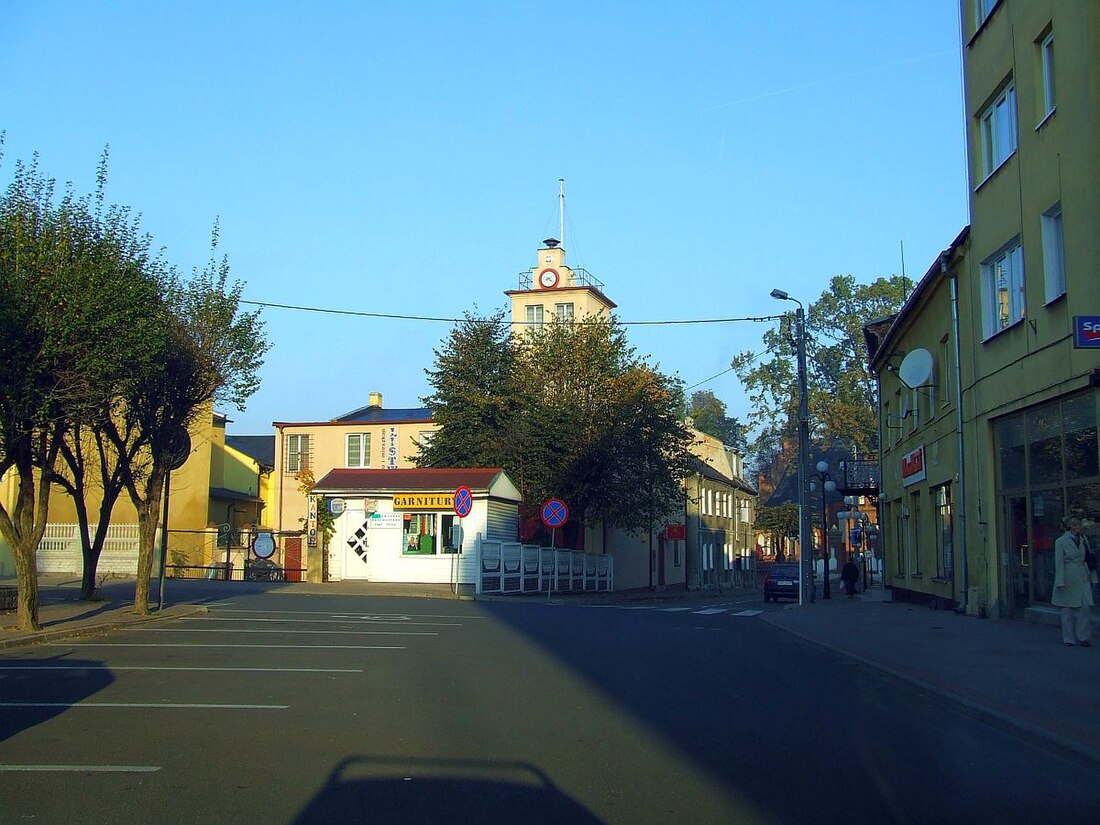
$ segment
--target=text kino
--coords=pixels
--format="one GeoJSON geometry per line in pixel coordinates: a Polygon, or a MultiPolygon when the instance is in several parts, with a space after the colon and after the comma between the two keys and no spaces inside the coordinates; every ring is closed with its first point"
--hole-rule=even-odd
{"type": "Polygon", "coordinates": [[[435,494],[395,493],[392,506],[396,510],[435,510],[454,509],[454,493],[435,494]]]}

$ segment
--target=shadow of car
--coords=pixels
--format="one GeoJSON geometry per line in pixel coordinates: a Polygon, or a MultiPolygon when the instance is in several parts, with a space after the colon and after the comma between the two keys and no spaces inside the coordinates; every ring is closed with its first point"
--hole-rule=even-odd
{"type": "Polygon", "coordinates": [[[764,580],[764,594],[765,602],[774,601],[778,602],[779,598],[789,598],[797,600],[799,596],[799,564],[774,564],[768,571],[764,580]]]}

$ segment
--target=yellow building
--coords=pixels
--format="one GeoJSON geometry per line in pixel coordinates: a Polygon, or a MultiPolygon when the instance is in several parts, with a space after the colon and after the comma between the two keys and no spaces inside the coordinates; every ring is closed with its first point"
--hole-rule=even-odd
{"type": "MultiPolygon", "coordinates": [[[[206,412],[190,427],[191,451],[184,465],[171,474],[168,522],[168,564],[200,566],[221,558],[219,543],[224,547],[243,525],[263,523],[262,487],[271,469],[226,444],[225,430],[228,419],[222,414],[206,412]],[[218,525],[226,525],[219,536],[218,525]]],[[[81,574],[83,565],[75,505],[72,498],[56,484],[51,489],[47,530],[38,550],[38,571],[81,574]]],[[[137,559],[137,513],[125,490],[113,506],[110,529],[97,571],[102,574],[135,575],[137,559]]],[[[85,501],[94,532],[102,498],[95,483],[86,492],[85,501]]],[[[14,472],[0,481],[0,496],[8,509],[15,500],[14,472]]],[[[12,564],[10,550],[0,538],[0,575],[11,574],[12,564]]]]}
{"type": "Polygon", "coordinates": [[[1100,523],[1100,444],[1097,433],[1100,374],[1100,52],[1100,5],[1072,0],[961,0],[971,226],[932,267],[881,344],[874,363],[882,379],[883,448],[884,548],[894,582],[905,592],[953,597],[972,614],[1019,617],[1040,612],[1049,604],[1053,583],[1053,543],[1067,514],[1083,515],[1096,545],[1100,523]],[[954,565],[951,576],[941,576],[932,552],[937,526],[953,517],[954,565]],[[919,354],[907,367],[918,394],[910,397],[888,373],[919,348],[931,355],[930,378],[916,365],[930,360],[919,354]],[[957,404],[954,435],[949,433],[951,397],[957,404]],[[926,406],[934,395],[937,413],[930,416],[926,406]],[[957,334],[957,360],[949,342],[957,334]]]}
{"type": "Polygon", "coordinates": [[[616,305],[603,294],[604,285],[583,268],[573,269],[565,264],[565,251],[556,239],[546,239],[538,250],[536,263],[531,269],[520,272],[519,289],[504,292],[511,298],[511,321],[513,330],[538,327],[553,320],[566,321],[589,316],[607,315],[616,305]]]}
{"type": "Polygon", "coordinates": [[[334,469],[394,469],[415,467],[415,458],[420,448],[439,427],[432,421],[431,410],[426,408],[384,409],[382,393],[370,393],[368,405],[328,421],[314,422],[276,422],[274,465],[272,484],[272,513],[270,524],[280,538],[280,546],[291,559],[301,558],[309,581],[324,581],[327,562],[317,550],[316,524],[311,519],[309,496],[300,489],[302,474],[308,472],[316,483],[334,469]],[[297,533],[304,534],[304,542],[298,537],[297,533]]]}

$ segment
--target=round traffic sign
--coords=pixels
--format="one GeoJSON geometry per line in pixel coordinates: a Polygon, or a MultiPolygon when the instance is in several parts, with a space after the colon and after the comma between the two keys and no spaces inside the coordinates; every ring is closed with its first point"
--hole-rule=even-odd
{"type": "Polygon", "coordinates": [[[472,492],[468,486],[461,486],[454,492],[454,511],[459,517],[463,518],[469,515],[472,510],[473,502],[472,492]]]}
{"type": "Polygon", "coordinates": [[[261,559],[266,559],[271,557],[275,551],[275,543],[271,532],[264,531],[257,534],[253,542],[253,551],[256,556],[261,559]]]}
{"type": "Polygon", "coordinates": [[[543,504],[541,510],[541,520],[547,527],[556,528],[561,526],[568,521],[569,513],[567,505],[562,501],[558,499],[550,499],[543,504]]]}

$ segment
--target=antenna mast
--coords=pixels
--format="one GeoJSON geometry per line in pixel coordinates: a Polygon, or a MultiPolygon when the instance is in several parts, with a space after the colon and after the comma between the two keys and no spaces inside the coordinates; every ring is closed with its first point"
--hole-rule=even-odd
{"type": "Polygon", "coordinates": [[[564,179],[559,178],[559,238],[561,248],[565,249],[564,228],[564,179]]]}

